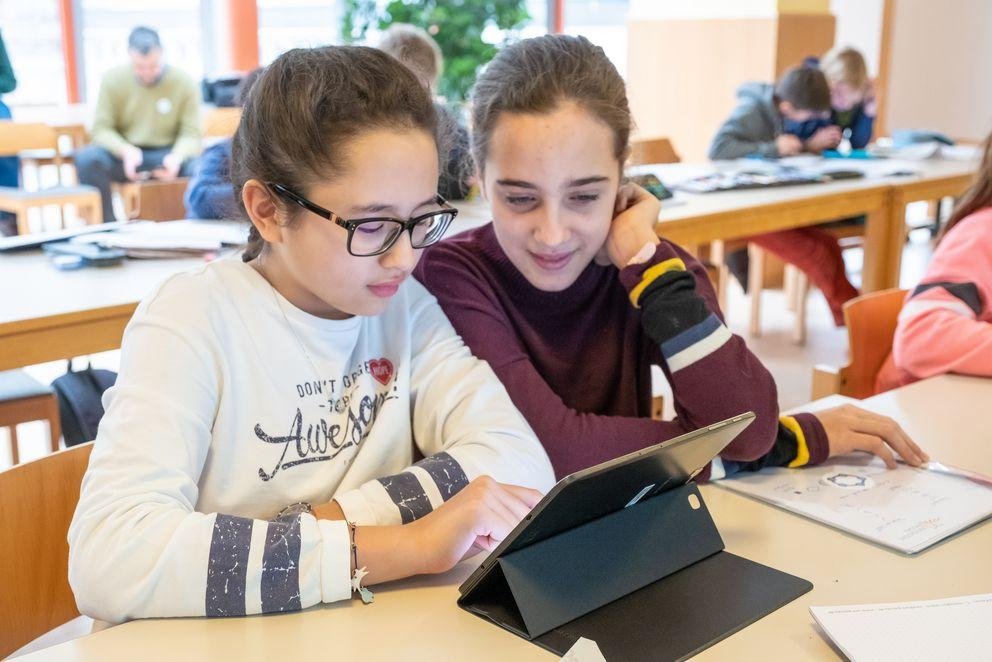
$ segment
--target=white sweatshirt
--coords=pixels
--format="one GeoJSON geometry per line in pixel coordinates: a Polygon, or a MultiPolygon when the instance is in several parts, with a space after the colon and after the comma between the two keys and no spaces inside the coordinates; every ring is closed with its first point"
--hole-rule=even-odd
{"type": "Polygon", "coordinates": [[[82,613],[111,622],[140,617],[237,615],[298,609],[350,597],[350,545],[346,524],[302,516],[274,520],[279,510],[294,502],[324,503],[334,496],[348,519],[362,525],[402,524],[427,514],[479,475],[547,491],[553,483],[553,472],[542,447],[487,364],[472,356],[430,295],[411,277],[380,316],[328,321],[302,312],[282,297],[254,269],[236,259],[225,259],[167,280],[140,305],[124,334],[119,380],[104,396],[105,410],[69,534],[69,579],[82,613]],[[415,445],[426,458],[412,465],[415,445]]]}

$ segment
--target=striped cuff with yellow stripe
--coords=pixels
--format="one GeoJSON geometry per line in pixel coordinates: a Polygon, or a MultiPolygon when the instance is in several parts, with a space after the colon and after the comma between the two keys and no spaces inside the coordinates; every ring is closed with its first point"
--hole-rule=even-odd
{"type": "Polygon", "coordinates": [[[643,273],[640,281],[630,292],[629,297],[632,304],[635,308],[639,308],[639,299],[648,286],[659,277],[665,273],[676,270],[685,271],[686,267],[682,259],[677,257],[665,260],[646,269],[643,273]]]}
{"type": "Polygon", "coordinates": [[[796,457],[786,466],[793,468],[804,466],[809,462],[810,458],[809,448],[803,431],[801,426],[795,418],[791,416],[781,416],[780,423],[796,436],[797,448],[796,457]]]}

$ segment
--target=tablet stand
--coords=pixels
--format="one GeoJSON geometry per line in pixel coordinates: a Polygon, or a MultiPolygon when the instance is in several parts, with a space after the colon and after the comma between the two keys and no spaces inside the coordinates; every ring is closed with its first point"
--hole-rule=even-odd
{"type": "Polygon", "coordinates": [[[689,483],[500,557],[498,567],[458,600],[461,606],[560,655],[567,651],[580,635],[597,642],[606,659],[677,659],[693,654],[767,614],[813,588],[811,583],[725,552],[723,542],[695,484],[689,483]]]}

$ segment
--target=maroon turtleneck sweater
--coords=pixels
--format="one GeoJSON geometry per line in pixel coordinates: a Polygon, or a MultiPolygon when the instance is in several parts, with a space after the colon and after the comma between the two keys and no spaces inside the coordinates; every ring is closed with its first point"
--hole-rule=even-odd
{"type": "MultiPolygon", "coordinates": [[[[476,355],[488,361],[545,447],[558,477],[750,410],[758,417],[722,454],[727,473],[795,460],[799,441],[778,419],[777,393],[773,378],[740,338],[725,328],[712,286],[700,262],[672,243],[661,241],[651,261],[623,269],[591,263],[567,290],[549,293],[534,288],[505,256],[490,224],[450,238],[426,250],[414,274],[433,293],[463,339],[476,355]],[[662,367],[672,387],[677,417],[671,421],[651,420],[651,364],[662,367]],[[637,309],[631,304],[630,293],[642,282],[637,309]]],[[[813,463],[827,457],[827,438],[820,423],[810,414],[796,416],[813,463]]]]}

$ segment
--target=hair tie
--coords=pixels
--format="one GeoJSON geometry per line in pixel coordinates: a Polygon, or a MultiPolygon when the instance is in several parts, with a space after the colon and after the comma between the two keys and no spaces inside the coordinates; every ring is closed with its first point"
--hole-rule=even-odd
{"type": "Polygon", "coordinates": [[[820,66],[820,61],[818,57],[814,56],[808,56],[803,60],[802,65],[804,67],[818,69],[820,66]]]}

